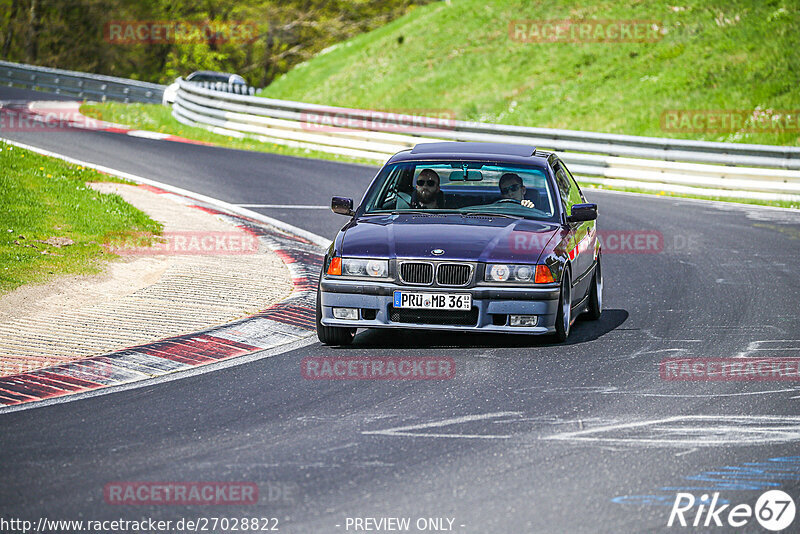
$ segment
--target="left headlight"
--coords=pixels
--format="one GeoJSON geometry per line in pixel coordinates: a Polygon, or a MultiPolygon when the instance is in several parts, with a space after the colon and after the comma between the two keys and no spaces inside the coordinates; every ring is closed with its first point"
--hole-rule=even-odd
{"type": "Polygon", "coordinates": [[[384,278],[388,277],[388,260],[366,259],[342,258],[342,269],[341,274],[344,276],[352,276],[378,278],[384,278]]]}

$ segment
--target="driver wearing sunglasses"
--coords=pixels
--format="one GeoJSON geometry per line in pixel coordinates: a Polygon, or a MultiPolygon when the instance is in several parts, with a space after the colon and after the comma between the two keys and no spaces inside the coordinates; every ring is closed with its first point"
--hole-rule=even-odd
{"type": "Polygon", "coordinates": [[[415,208],[440,209],[444,208],[444,203],[443,194],[440,189],[440,179],[438,174],[433,169],[423,169],[416,179],[415,190],[410,207],[415,208]]]}
{"type": "Polygon", "coordinates": [[[512,200],[519,202],[522,206],[532,208],[534,207],[534,202],[524,198],[526,190],[521,177],[514,173],[504,173],[499,180],[499,186],[502,198],[512,200]]]}

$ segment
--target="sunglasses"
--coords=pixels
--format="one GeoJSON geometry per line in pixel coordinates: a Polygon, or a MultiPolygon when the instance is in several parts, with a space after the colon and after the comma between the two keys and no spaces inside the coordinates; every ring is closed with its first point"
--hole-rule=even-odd
{"type": "Polygon", "coordinates": [[[515,192],[520,189],[521,185],[519,184],[514,184],[504,188],[501,188],[501,193],[503,194],[507,194],[513,192],[515,192]]]}
{"type": "Polygon", "coordinates": [[[429,187],[433,187],[437,185],[436,181],[431,179],[427,180],[424,180],[420,179],[422,180],[417,180],[417,185],[421,187],[426,185],[429,187]]]}

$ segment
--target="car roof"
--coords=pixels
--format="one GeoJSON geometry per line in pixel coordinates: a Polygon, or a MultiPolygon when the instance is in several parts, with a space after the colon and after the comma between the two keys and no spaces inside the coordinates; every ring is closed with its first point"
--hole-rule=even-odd
{"type": "Polygon", "coordinates": [[[461,142],[418,143],[413,149],[400,152],[389,159],[388,163],[394,163],[404,161],[455,160],[481,160],[525,164],[543,164],[551,154],[537,151],[536,147],[528,145],[493,143],[461,142]]]}
{"type": "Polygon", "coordinates": [[[227,79],[236,74],[230,73],[214,71],[200,70],[202,71],[195,71],[190,74],[189,77],[207,76],[208,77],[223,78],[227,79]]]}

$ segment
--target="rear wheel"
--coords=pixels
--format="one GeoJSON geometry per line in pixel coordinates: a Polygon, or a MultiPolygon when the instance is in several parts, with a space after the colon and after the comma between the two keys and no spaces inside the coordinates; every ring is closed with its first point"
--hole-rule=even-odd
{"type": "Polygon", "coordinates": [[[555,336],[558,342],[565,342],[569,334],[571,319],[571,279],[569,271],[566,267],[563,272],[555,327],[556,329],[555,336]]]}
{"type": "Polygon", "coordinates": [[[588,305],[587,316],[590,320],[596,320],[600,318],[602,311],[602,303],[603,283],[600,259],[599,255],[598,257],[594,275],[592,287],[590,293],[588,305]]]}
{"type": "Polygon", "coordinates": [[[355,328],[339,327],[332,327],[324,326],[321,322],[322,315],[321,292],[321,288],[318,286],[316,305],[316,329],[318,338],[324,345],[349,345],[352,343],[356,330],[355,328]]]}

